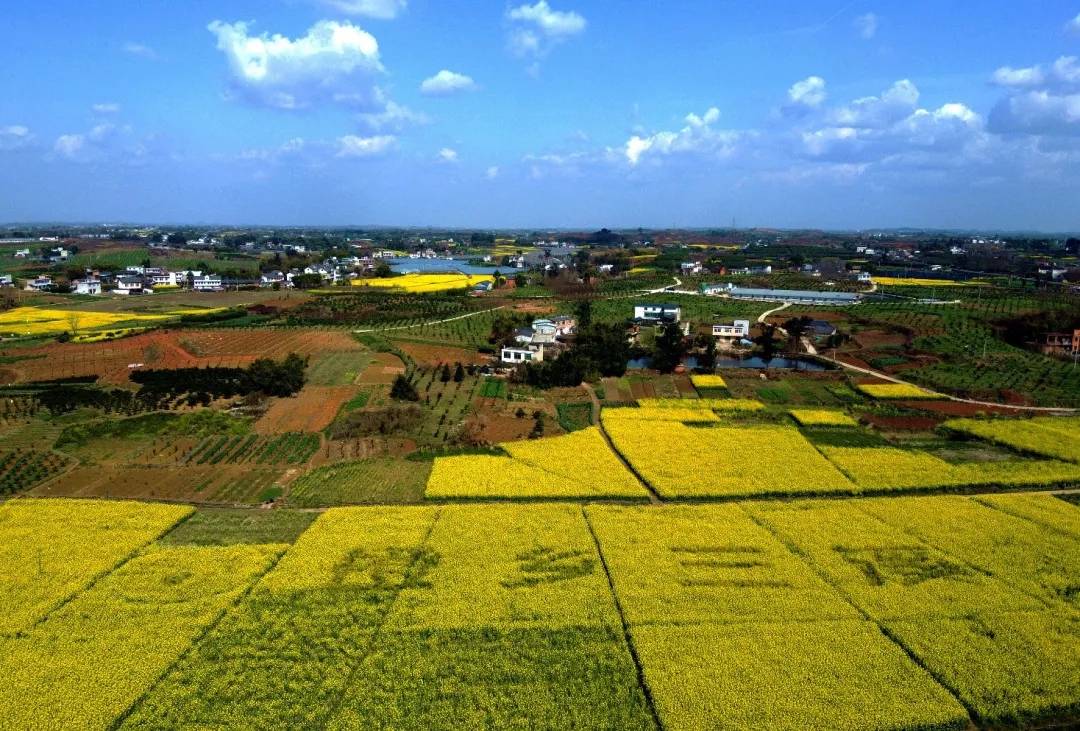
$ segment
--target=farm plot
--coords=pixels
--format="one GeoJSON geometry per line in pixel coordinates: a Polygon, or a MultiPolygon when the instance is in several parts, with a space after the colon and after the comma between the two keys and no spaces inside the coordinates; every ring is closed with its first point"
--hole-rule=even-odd
{"type": "Polygon", "coordinates": [[[472,349],[416,342],[403,338],[391,338],[392,343],[420,366],[435,366],[447,363],[451,364],[460,362],[465,365],[484,365],[490,363],[490,357],[472,349]]]}
{"type": "Polygon", "coordinates": [[[1070,509],[1071,505],[1054,496],[1028,493],[1030,494],[1021,494],[982,495],[976,498],[977,501],[1011,515],[1023,518],[1051,529],[1080,538],[1080,508],[1070,509]]]}
{"type": "Polygon", "coordinates": [[[616,448],[648,483],[665,498],[691,498],[779,495],[846,494],[857,492],[858,488],[830,463],[792,426],[747,426],[743,427],[709,426],[694,427],[674,422],[639,422],[629,418],[610,419],[609,414],[633,409],[602,412],[603,423],[616,448]]]}
{"type": "Polygon", "coordinates": [[[598,429],[591,427],[567,435],[545,439],[501,444],[509,456],[474,455],[436,458],[425,493],[428,498],[466,497],[471,498],[574,498],[607,497],[642,498],[647,496],[645,489],[612,452],[598,429]],[[582,469],[583,464],[589,465],[588,469],[582,469]]]}
{"type": "Polygon", "coordinates": [[[59,605],[121,562],[140,547],[155,539],[193,511],[188,507],[115,502],[24,500],[0,504],[0,605],[5,609],[0,615],[0,636],[14,634],[28,629],[59,605]]]}
{"type": "Polygon", "coordinates": [[[397,376],[405,374],[405,366],[399,357],[391,353],[375,353],[371,362],[361,373],[356,382],[360,384],[391,384],[397,376]]]}
{"type": "Polygon", "coordinates": [[[203,330],[180,331],[177,336],[182,342],[183,347],[198,356],[207,357],[254,356],[276,359],[282,358],[290,353],[316,357],[329,352],[356,352],[364,349],[348,332],[341,330],[259,328],[249,330],[245,329],[203,330]]]}
{"type": "MultiPolygon", "coordinates": [[[[176,463],[189,465],[222,464],[296,465],[306,463],[319,450],[320,442],[318,435],[308,433],[287,433],[280,436],[259,436],[255,434],[211,437],[196,441],[185,449],[176,452],[176,463]]],[[[163,451],[167,455],[170,450],[166,447],[163,451]]]]}
{"type": "Polygon", "coordinates": [[[1050,417],[1040,417],[1026,420],[1006,419],[987,420],[959,419],[947,421],[943,426],[947,430],[976,437],[1021,451],[1073,462],[1080,462],[1080,418],[1050,417]]]}
{"type": "Polygon", "coordinates": [[[6,682],[0,685],[0,716],[16,727],[107,728],[148,689],[211,623],[270,565],[285,546],[179,547],[152,548],[132,559],[48,617],[46,621],[18,637],[0,640],[0,657],[6,672],[6,682]]]}
{"type": "Polygon", "coordinates": [[[432,462],[411,461],[385,457],[345,462],[323,466],[298,478],[290,486],[288,502],[301,507],[312,507],[355,504],[398,503],[410,503],[422,501],[432,462]]]}
{"type": "Polygon", "coordinates": [[[822,444],[819,450],[863,490],[879,492],[928,490],[946,488],[997,487],[1039,487],[1080,483],[1080,465],[1048,460],[1024,460],[956,463],[947,461],[928,453],[890,447],[861,447],[829,446],[822,444]]]}
{"type": "Polygon", "coordinates": [[[403,588],[375,644],[349,688],[331,728],[507,728],[526,721],[534,728],[652,728],[652,721],[623,637],[619,618],[596,548],[579,506],[456,506],[443,508],[426,547],[435,559],[423,579],[403,588]]]}
{"type": "Polygon", "coordinates": [[[34,486],[57,475],[70,465],[71,461],[57,453],[26,449],[16,449],[12,450],[0,450],[0,496],[16,493],[34,486]]]}
{"type": "Polygon", "coordinates": [[[896,383],[864,383],[855,385],[856,389],[866,395],[876,399],[891,400],[931,400],[947,398],[941,395],[933,393],[913,385],[896,383]]]}
{"type": "Polygon", "coordinates": [[[80,467],[32,491],[33,495],[51,497],[94,497],[179,500],[198,502],[233,504],[262,502],[278,496],[281,490],[275,486],[282,475],[280,469],[242,465],[204,465],[183,467],[153,466],[80,467]]]}
{"type": "Polygon", "coordinates": [[[333,386],[354,384],[362,371],[367,367],[371,359],[370,354],[354,351],[325,353],[313,358],[306,375],[308,384],[319,386],[333,386]]]}
{"type": "Polygon", "coordinates": [[[319,432],[329,426],[343,406],[360,391],[357,386],[316,386],[310,385],[305,387],[294,397],[276,399],[268,410],[254,425],[254,429],[257,433],[265,435],[293,432],[319,432]]]}
{"type": "Polygon", "coordinates": [[[419,508],[339,508],[324,513],[299,539],[272,571],[191,650],[134,709],[120,728],[146,728],[235,725],[237,719],[252,728],[308,728],[325,726],[401,589],[424,581],[438,557],[424,544],[437,516],[434,509],[419,508]]]}
{"type": "Polygon", "coordinates": [[[967,720],[965,710],[933,679],[782,544],[736,505],[653,509],[589,507],[587,511],[644,672],[663,725],[672,729],[715,728],[964,728],[967,720]]]}
{"type": "Polygon", "coordinates": [[[806,409],[794,409],[789,411],[790,416],[801,426],[812,427],[854,427],[858,425],[855,420],[842,411],[806,409]]]}

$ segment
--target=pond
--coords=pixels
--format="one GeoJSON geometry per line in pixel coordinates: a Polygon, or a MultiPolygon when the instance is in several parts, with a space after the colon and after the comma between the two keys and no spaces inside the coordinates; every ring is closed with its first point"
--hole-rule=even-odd
{"type": "MultiPolygon", "coordinates": [[[[415,259],[404,257],[400,258],[390,258],[382,260],[391,266],[392,271],[403,273],[459,272],[470,275],[485,274],[491,274],[499,268],[495,266],[480,266],[474,265],[463,259],[415,259]]],[[[512,268],[504,267],[500,270],[505,274],[514,271],[512,268]]]]}
{"type": "MultiPolygon", "coordinates": [[[[716,358],[716,370],[735,368],[768,370],[775,369],[789,369],[803,371],[822,371],[831,370],[831,367],[812,360],[797,358],[775,357],[767,361],[758,356],[742,358],[716,358]]],[[[647,356],[629,360],[627,364],[628,369],[645,369],[651,367],[651,358],[647,356]]],[[[689,356],[682,360],[682,364],[692,370],[698,366],[697,357],[689,356]]]]}

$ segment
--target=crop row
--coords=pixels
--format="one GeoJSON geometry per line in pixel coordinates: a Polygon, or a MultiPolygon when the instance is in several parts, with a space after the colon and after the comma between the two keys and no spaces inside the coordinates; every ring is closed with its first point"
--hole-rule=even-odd
{"type": "Polygon", "coordinates": [[[319,435],[304,433],[289,433],[275,437],[262,437],[253,434],[245,435],[207,437],[200,441],[178,459],[185,464],[239,464],[246,463],[269,464],[302,464],[308,461],[319,448],[319,435]]]}
{"type": "Polygon", "coordinates": [[[33,486],[57,474],[67,467],[68,459],[54,453],[30,449],[15,449],[0,452],[0,495],[15,493],[33,486]]]}

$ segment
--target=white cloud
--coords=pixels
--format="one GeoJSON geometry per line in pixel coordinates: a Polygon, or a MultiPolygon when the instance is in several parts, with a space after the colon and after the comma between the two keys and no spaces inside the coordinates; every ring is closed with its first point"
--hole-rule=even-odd
{"type": "Polygon", "coordinates": [[[380,19],[392,19],[405,9],[407,4],[406,0],[322,0],[322,4],[345,14],[380,19]]]}
{"type": "Polygon", "coordinates": [[[115,103],[98,103],[91,106],[94,113],[103,115],[108,114],[114,114],[120,111],[120,106],[115,103]]]}
{"type": "Polygon", "coordinates": [[[630,137],[621,149],[626,162],[635,167],[648,157],[656,158],[683,153],[696,153],[720,157],[727,157],[733,154],[742,135],[735,131],[713,129],[712,125],[719,121],[720,113],[717,108],[713,107],[700,116],[691,112],[685,119],[687,125],[678,131],[662,131],[646,136],[636,134],[630,137]]]}
{"type": "Polygon", "coordinates": [[[499,166],[489,166],[485,173],[485,177],[489,180],[493,180],[498,177],[500,170],[499,166]]]}
{"type": "Polygon", "coordinates": [[[399,131],[411,126],[427,124],[430,120],[426,115],[412,110],[391,100],[386,99],[384,109],[378,112],[367,112],[358,114],[357,119],[364,125],[374,131],[390,130],[399,131]]]}
{"type": "Polygon", "coordinates": [[[1080,14],[1076,14],[1078,15],[1075,17],[1066,24],[1066,30],[1071,33],[1075,34],[1080,35],[1080,14]]]}
{"type": "Polygon", "coordinates": [[[865,40],[870,40],[876,35],[879,25],[879,20],[875,13],[870,12],[857,17],[854,22],[856,30],[861,38],[865,40]]]}
{"type": "Polygon", "coordinates": [[[992,76],[992,82],[998,86],[1009,87],[1030,87],[1041,86],[1045,81],[1045,75],[1042,68],[1038,66],[1023,68],[1014,68],[1006,66],[997,69],[992,76]]]}
{"type": "Polygon", "coordinates": [[[879,96],[870,96],[857,99],[849,104],[833,111],[831,121],[837,126],[845,127],[874,128],[886,127],[907,116],[916,108],[920,94],[918,89],[910,80],[902,79],[894,84],[879,96]]]}
{"type": "Polygon", "coordinates": [[[990,115],[990,127],[993,131],[1006,134],[1022,134],[1046,136],[1071,136],[1080,134],[1080,63],[1075,56],[1062,56],[1048,66],[1039,65],[1018,69],[1001,67],[993,74],[993,81],[1008,90],[1008,95],[996,104],[990,115]]]}
{"type": "MultiPolygon", "coordinates": [[[[130,127],[120,127],[111,123],[97,124],[85,133],[72,133],[60,135],[53,144],[53,153],[59,157],[78,162],[88,162],[101,159],[111,153],[118,152],[122,146],[122,137],[130,137],[131,131],[130,127]]],[[[141,148],[141,143],[136,142],[127,146],[127,152],[141,148]]]]}
{"type": "Polygon", "coordinates": [[[54,152],[63,157],[73,159],[84,150],[86,143],[86,139],[84,135],[78,134],[65,134],[58,137],[54,144],[54,152]]]}
{"type": "Polygon", "coordinates": [[[812,76],[797,82],[788,89],[788,97],[791,104],[812,107],[819,107],[826,100],[826,83],[824,79],[818,76],[812,76]]]}
{"type": "Polygon", "coordinates": [[[134,42],[127,42],[122,46],[123,51],[130,55],[147,60],[158,60],[159,56],[155,50],[149,46],[142,43],[134,42]]]}
{"type": "Polygon", "coordinates": [[[371,79],[383,71],[376,38],[352,23],[322,20],[313,25],[304,36],[294,40],[278,34],[249,35],[247,23],[211,22],[207,27],[217,38],[217,46],[227,57],[233,90],[250,102],[281,109],[304,109],[321,102],[332,102],[370,111],[382,111],[385,107],[385,97],[371,79]]]}
{"type": "Polygon", "coordinates": [[[538,0],[534,5],[526,4],[507,10],[507,19],[513,24],[507,41],[511,51],[520,57],[537,57],[545,55],[556,44],[584,32],[587,26],[587,21],[582,15],[574,11],[560,11],[552,9],[546,0],[538,0]]]}
{"type": "Polygon", "coordinates": [[[443,148],[437,153],[438,161],[446,163],[457,163],[459,158],[457,151],[451,148],[443,148]]]}
{"type": "Polygon", "coordinates": [[[10,125],[8,126],[0,127],[0,150],[14,150],[22,148],[31,143],[34,137],[29,128],[22,125],[10,125]]]}
{"type": "Polygon", "coordinates": [[[467,75],[451,71],[446,69],[442,69],[434,75],[424,80],[420,86],[421,93],[431,96],[446,96],[466,92],[475,91],[478,87],[474,80],[467,75]]]}
{"type": "Polygon", "coordinates": [[[338,147],[337,156],[345,158],[360,158],[376,156],[386,152],[396,144],[396,137],[389,135],[380,135],[369,137],[362,137],[354,135],[346,135],[338,139],[338,147]]]}

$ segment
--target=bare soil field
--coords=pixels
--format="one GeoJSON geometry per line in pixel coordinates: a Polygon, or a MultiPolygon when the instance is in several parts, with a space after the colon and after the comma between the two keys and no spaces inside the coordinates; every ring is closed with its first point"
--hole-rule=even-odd
{"type": "Polygon", "coordinates": [[[337,330],[319,330],[273,329],[264,328],[248,330],[233,330],[229,329],[180,331],[177,336],[184,348],[201,357],[251,355],[278,359],[292,352],[307,356],[317,355],[330,351],[359,351],[363,348],[348,332],[337,330]]]}
{"type": "Polygon", "coordinates": [[[492,399],[476,398],[472,412],[467,419],[465,428],[470,442],[480,444],[493,444],[510,441],[517,441],[528,438],[535,424],[533,413],[539,410],[545,414],[544,427],[544,436],[555,436],[565,432],[558,424],[555,406],[549,403],[526,403],[492,399]],[[517,416],[518,408],[522,410],[523,416],[517,416]]]}
{"type": "Polygon", "coordinates": [[[324,445],[313,458],[311,464],[317,466],[344,460],[352,460],[388,456],[396,457],[406,455],[416,450],[417,446],[415,440],[404,438],[387,438],[367,437],[361,438],[334,440],[327,440],[324,445]]]}
{"type": "Polygon", "coordinates": [[[356,386],[305,386],[296,397],[276,399],[264,415],[254,425],[255,432],[262,434],[279,434],[289,432],[318,432],[329,426],[343,405],[359,392],[356,386]]]}
{"type": "Polygon", "coordinates": [[[482,365],[490,363],[490,357],[471,349],[412,342],[405,340],[392,340],[395,346],[405,353],[420,365],[440,365],[444,363],[452,364],[460,362],[464,365],[482,365]]]}
{"type": "Polygon", "coordinates": [[[277,482],[282,473],[280,469],[233,465],[208,465],[178,468],[161,466],[135,467],[79,467],[32,491],[31,495],[53,497],[95,497],[179,500],[215,503],[247,503],[260,502],[265,493],[277,482]]]}
{"type": "Polygon", "coordinates": [[[389,353],[377,353],[372,363],[361,373],[357,384],[388,384],[393,382],[397,375],[404,374],[405,366],[397,355],[389,353]]]}

